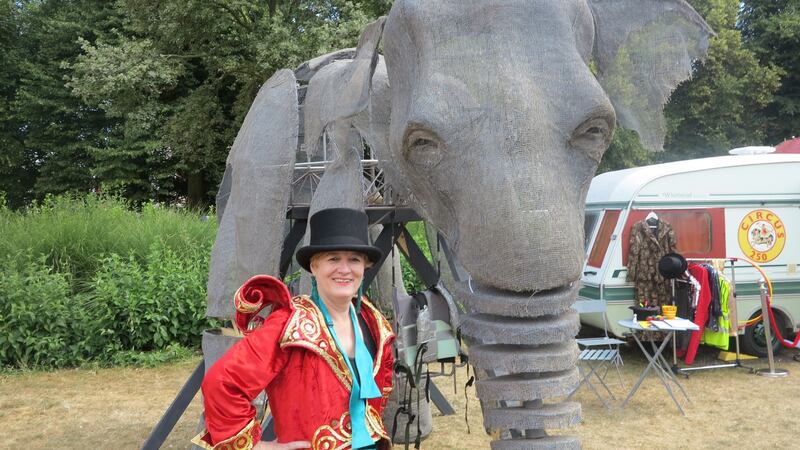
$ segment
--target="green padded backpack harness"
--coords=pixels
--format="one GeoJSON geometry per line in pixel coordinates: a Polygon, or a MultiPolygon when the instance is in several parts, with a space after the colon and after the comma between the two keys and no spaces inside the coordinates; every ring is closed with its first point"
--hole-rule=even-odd
{"type": "MultiPolygon", "coordinates": [[[[467,356],[461,349],[461,340],[459,316],[459,309],[447,290],[440,281],[423,291],[403,296],[398,295],[395,270],[396,254],[393,246],[392,251],[392,303],[394,311],[393,323],[396,333],[395,374],[405,376],[405,381],[392,428],[392,439],[396,436],[399,416],[404,414],[407,418],[404,440],[407,449],[409,444],[412,422],[417,420],[417,434],[414,440],[415,448],[419,449],[422,432],[418,414],[424,388],[425,401],[430,402],[430,384],[431,376],[453,376],[454,391],[457,391],[456,368],[466,365],[468,360],[467,356]],[[428,369],[428,363],[441,363],[441,372],[431,373],[428,369]],[[444,371],[445,364],[453,364],[449,373],[444,371]],[[416,400],[417,414],[413,413],[412,404],[416,400]],[[423,368],[425,382],[423,387],[423,368]]],[[[437,260],[437,273],[440,274],[440,265],[437,260]]]]}

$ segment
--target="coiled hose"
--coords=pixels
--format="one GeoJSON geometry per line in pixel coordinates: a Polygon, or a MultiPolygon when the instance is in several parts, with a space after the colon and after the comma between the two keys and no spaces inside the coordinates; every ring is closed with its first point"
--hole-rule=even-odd
{"type": "MultiPolygon", "coordinates": [[[[769,278],[761,266],[754,262],[746,258],[737,258],[734,260],[740,260],[746,262],[754,267],[762,276],[766,283],[768,291],[767,296],[767,310],[770,318],[771,328],[780,342],[787,348],[800,348],[800,333],[797,334],[794,341],[791,341],[783,337],[781,332],[776,323],[772,305],[773,287],[769,278]]],[[[752,319],[738,324],[739,329],[754,325],[763,319],[763,313],[762,314],[752,319]]]]}

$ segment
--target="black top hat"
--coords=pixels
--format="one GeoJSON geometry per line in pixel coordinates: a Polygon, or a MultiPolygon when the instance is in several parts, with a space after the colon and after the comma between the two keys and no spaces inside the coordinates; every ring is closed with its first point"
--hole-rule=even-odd
{"type": "Polygon", "coordinates": [[[677,253],[667,253],[658,261],[658,268],[659,272],[664,278],[669,279],[677,278],[687,270],[688,266],[687,260],[681,255],[677,253]]]}
{"type": "Polygon", "coordinates": [[[384,253],[378,248],[369,244],[368,235],[368,216],[362,211],[344,208],[331,208],[316,212],[310,219],[310,245],[300,248],[295,255],[297,262],[305,269],[310,272],[310,262],[313,255],[320,252],[329,251],[353,251],[365,254],[372,263],[377,263],[384,253]]]}

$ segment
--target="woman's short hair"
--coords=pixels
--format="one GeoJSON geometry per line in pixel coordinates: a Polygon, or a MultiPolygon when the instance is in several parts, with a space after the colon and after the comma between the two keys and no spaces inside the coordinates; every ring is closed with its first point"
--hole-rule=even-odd
{"type": "MultiPolygon", "coordinates": [[[[337,252],[339,251],[321,251],[313,254],[310,258],[310,264],[313,265],[315,260],[328,254],[337,252]]],[[[367,255],[361,252],[353,251],[353,253],[357,253],[363,257],[365,264],[365,268],[368,269],[374,265],[367,255]]],[[[342,251],[347,251],[346,249],[342,251]]]]}

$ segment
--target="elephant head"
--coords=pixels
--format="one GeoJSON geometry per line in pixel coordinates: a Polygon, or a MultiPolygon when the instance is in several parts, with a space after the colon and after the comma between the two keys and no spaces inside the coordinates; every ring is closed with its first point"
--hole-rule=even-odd
{"type": "MultiPolygon", "coordinates": [[[[659,151],[664,135],[662,108],[673,89],[690,75],[693,61],[704,56],[712,30],[684,0],[395,0],[388,17],[368,26],[358,48],[322,56],[291,72],[277,74],[262,89],[233,147],[225,179],[230,190],[230,209],[223,191],[219,211],[224,211],[212,260],[208,302],[224,314],[236,284],[257,273],[277,273],[277,259],[263,256],[276,248],[259,241],[264,234],[281,236],[298,138],[305,137],[304,149],[313,154],[318,139],[326,132],[339,149],[339,161],[328,167],[312,202],[312,210],[359,200],[360,174],[350,148],[355,127],[380,160],[389,184],[442,234],[479,289],[457,287],[472,314],[461,323],[470,343],[470,360],[479,371],[478,389],[487,429],[503,429],[510,433],[492,444],[493,448],[533,448],[526,438],[542,439],[542,429],[573,425],[580,414],[580,405],[543,405],[542,399],[568,394],[578,381],[575,365],[577,318],[570,310],[583,261],[583,204],[591,179],[618,123],[637,131],[646,146],[659,151]],[[297,80],[310,80],[307,89],[295,90],[297,80]],[[385,60],[376,54],[383,39],[385,60]]],[[[574,439],[538,440],[534,448],[571,448],[580,444],[574,439]]]]}
{"type": "Polygon", "coordinates": [[[648,146],[659,150],[663,137],[662,107],[677,84],[690,75],[692,61],[704,54],[711,31],[699,15],[682,0],[445,0],[433,1],[397,0],[385,24],[384,45],[391,100],[386,168],[392,182],[443,233],[467,271],[481,284],[514,291],[537,291],[562,286],[578,279],[584,256],[582,207],[591,178],[612,137],[617,116],[625,126],[637,130],[648,146]]]}

